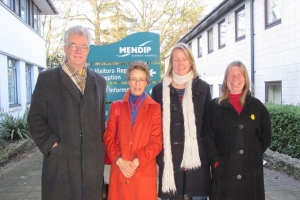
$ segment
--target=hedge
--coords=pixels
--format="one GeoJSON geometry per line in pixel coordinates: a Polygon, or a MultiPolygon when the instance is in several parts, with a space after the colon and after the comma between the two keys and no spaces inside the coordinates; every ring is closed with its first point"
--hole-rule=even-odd
{"type": "Polygon", "coordinates": [[[272,129],[272,140],[271,144],[270,149],[277,152],[291,156],[291,157],[300,159],[300,107],[292,105],[265,104],[269,112],[271,121],[272,129]]]}

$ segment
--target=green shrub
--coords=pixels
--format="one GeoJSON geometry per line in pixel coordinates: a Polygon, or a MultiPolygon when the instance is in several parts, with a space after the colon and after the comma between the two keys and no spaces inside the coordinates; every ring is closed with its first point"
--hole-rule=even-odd
{"type": "Polygon", "coordinates": [[[5,148],[7,145],[6,141],[2,138],[0,136],[0,150],[5,148]]]}
{"type": "Polygon", "coordinates": [[[300,158],[300,107],[292,105],[287,105],[265,104],[269,112],[272,126],[272,140],[270,148],[271,150],[288,155],[295,158],[300,158]]]}
{"type": "Polygon", "coordinates": [[[26,111],[22,117],[14,117],[11,115],[7,113],[4,113],[0,119],[0,137],[5,139],[8,140],[8,139],[13,140],[23,139],[27,138],[30,139],[30,134],[28,128],[27,122],[27,118],[28,110],[26,110],[26,111]]]}

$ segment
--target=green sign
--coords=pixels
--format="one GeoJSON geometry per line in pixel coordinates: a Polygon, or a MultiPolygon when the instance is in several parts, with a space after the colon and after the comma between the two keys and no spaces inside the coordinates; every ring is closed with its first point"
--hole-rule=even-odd
{"type": "Polygon", "coordinates": [[[117,42],[111,44],[99,46],[91,45],[89,54],[87,60],[88,63],[107,62],[130,62],[138,60],[142,60],[145,62],[160,62],[160,43],[159,34],[148,32],[139,32],[130,35],[123,39],[117,42]]]}
{"type": "MultiPolygon", "coordinates": [[[[99,46],[91,45],[87,60],[88,65],[90,69],[98,73],[104,77],[107,82],[107,86],[106,91],[107,96],[106,101],[107,101],[106,110],[106,119],[108,116],[110,106],[110,102],[122,99],[125,93],[129,88],[127,84],[126,76],[126,72],[129,67],[130,63],[134,61],[141,60],[147,63],[149,67],[150,71],[151,81],[160,81],[160,41],[159,34],[148,32],[139,32],[130,35],[119,41],[111,44],[99,46]],[[119,83],[121,84],[114,84],[119,83]]],[[[146,88],[146,91],[149,95],[154,84],[150,83],[146,88]]]]}

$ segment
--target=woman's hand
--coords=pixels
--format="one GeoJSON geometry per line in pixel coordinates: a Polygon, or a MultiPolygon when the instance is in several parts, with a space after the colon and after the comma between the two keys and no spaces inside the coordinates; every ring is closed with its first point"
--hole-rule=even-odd
{"type": "Polygon", "coordinates": [[[127,178],[131,178],[134,174],[136,170],[137,166],[131,161],[127,160],[122,159],[124,158],[119,158],[116,162],[116,163],[119,167],[119,168],[124,176],[127,178]]]}
{"type": "Polygon", "coordinates": [[[136,158],[131,162],[135,165],[136,169],[139,165],[139,159],[137,158],[136,158]]]}

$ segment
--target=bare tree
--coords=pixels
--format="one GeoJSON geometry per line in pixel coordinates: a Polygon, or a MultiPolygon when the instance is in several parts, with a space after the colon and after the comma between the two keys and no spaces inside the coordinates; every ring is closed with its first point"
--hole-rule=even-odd
{"type": "Polygon", "coordinates": [[[70,15],[73,4],[73,1],[67,1],[53,0],[53,3],[56,4],[57,10],[58,8],[59,15],[46,15],[41,17],[41,33],[44,37],[46,42],[45,41],[46,47],[45,45],[47,61],[47,66],[48,68],[52,68],[57,67],[60,63],[64,53],[62,48],[63,40],[64,33],[68,23],[70,20],[70,15]]]}
{"type": "Polygon", "coordinates": [[[93,40],[96,45],[101,45],[117,41],[121,39],[127,35],[127,28],[125,22],[126,20],[122,14],[120,8],[120,2],[117,0],[82,0],[75,3],[80,6],[81,12],[75,16],[73,16],[73,20],[81,21],[86,23],[86,24],[94,34],[93,40]]]}
{"type": "Polygon", "coordinates": [[[131,32],[147,31],[159,33],[160,34],[161,52],[161,60],[165,60],[168,54],[167,53],[172,46],[193,27],[202,19],[203,15],[202,13],[205,7],[205,6],[202,0],[196,0],[192,1],[188,0],[181,0],[183,1],[173,0],[158,1],[148,0],[122,0],[126,3],[130,3],[124,11],[124,15],[130,18],[136,19],[131,25],[131,32]]]}
{"type": "Polygon", "coordinates": [[[46,49],[47,57],[50,63],[61,56],[62,50],[58,44],[61,44],[64,30],[69,24],[77,21],[85,24],[94,34],[93,40],[96,45],[101,45],[115,42],[125,37],[130,34],[137,32],[154,32],[160,34],[161,54],[161,60],[164,61],[168,56],[168,51],[173,45],[202,19],[205,6],[204,0],[196,0],[192,1],[188,0],[166,0],[162,1],[156,0],[79,0],[75,1],[69,0],[55,0],[53,1],[59,12],[59,16],[45,16],[43,21],[44,33],[46,40],[46,49]]]}

